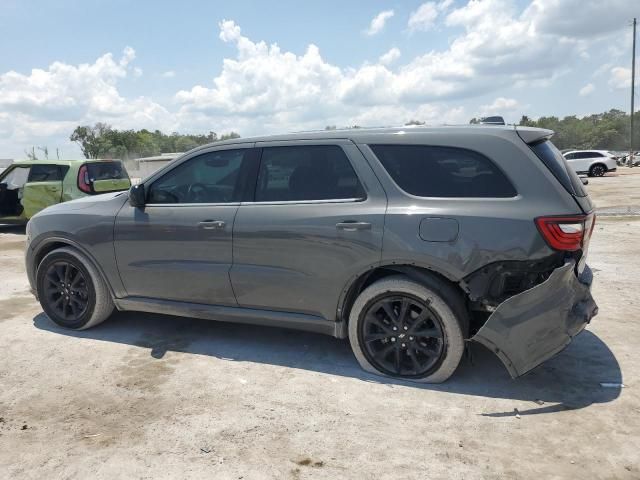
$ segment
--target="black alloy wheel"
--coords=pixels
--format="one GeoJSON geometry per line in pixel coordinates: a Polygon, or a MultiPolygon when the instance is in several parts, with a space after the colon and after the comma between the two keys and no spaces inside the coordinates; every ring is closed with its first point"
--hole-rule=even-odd
{"type": "Polygon", "coordinates": [[[600,165],[594,165],[591,169],[591,175],[595,177],[603,177],[606,172],[606,170],[604,166],[600,165]]]}
{"type": "Polygon", "coordinates": [[[446,352],[446,341],[441,319],[422,299],[407,295],[391,294],[376,298],[365,311],[359,334],[361,338],[364,353],[371,364],[386,374],[411,378],[424,377],[438,367],[446,352]]]}
{"type": "Polygon", "coordinates": [[[69,262],[61,261],[56,261],[47,267],[44,282],[45,300],[50,309],[66,322],[72,323],[80,320],[87,310],[89,303],[89,295],[87,281],[82,271],[69,262]]]}

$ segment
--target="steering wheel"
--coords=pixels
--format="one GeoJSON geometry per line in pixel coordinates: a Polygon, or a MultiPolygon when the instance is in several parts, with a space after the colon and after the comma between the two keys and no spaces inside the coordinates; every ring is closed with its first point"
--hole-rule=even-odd
{"type": "Polygon", "coordinates": [[[206,200],[205,196],[207,195],[208,191],[207,187],[203,183],[195,182],[197,183],[190,184],[187,191],[187,197],[190,201],[195,202],[206,200]]]}

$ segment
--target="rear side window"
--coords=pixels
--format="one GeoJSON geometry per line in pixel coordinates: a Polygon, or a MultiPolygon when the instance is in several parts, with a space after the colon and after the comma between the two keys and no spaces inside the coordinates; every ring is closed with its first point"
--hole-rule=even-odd
{"type": "Polygon", "coordinates": [[[302,146],[264,147],[263,150],[256,188],[255,201],[299,201],[345,199],[361,199],[366,196],[355,172],[342,148],[336,145],[306,145],[302,146]]]}
{"type": "Polygon", "coordinates": [[[97,162],[95,163],[87,163],[88,174],[91,181],[101,180],[120,179],[128,178],[128,174],[120,162],[97,162]]]}
{"type": "Polygon", "coordinates": [[[572,168],[567,164],[566,160],[552,142],[547,139],[529,146],[567,191],[573,195],[583,197],[587,195],[578,176],[572,168]]]}
{"type": "Polygon", "coordinates": [[[401,189],[413,195],[424,197],[482,197],[507,198],[516,196],[516,190],[502,171],[486,157],[476,152],[459,148],[416,145],[370,145],[370,147],[392,178],[401,189]]]}
{"type": "Polygon", "coordinates": [[[41,182],[62,181],[67,169],[57,165],[36,164],[31,166],[28,179],[29,183],[41,182]]]}

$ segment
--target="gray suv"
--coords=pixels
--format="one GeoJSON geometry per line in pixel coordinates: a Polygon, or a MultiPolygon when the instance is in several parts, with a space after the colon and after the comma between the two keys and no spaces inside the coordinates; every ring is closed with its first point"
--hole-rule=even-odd
{"type": "Polygon", "coordinates": [[[470,339],[494,351],[513,377],[520,376],[563,349],[598,311],[590,294],[591,272],[585,261],[594,222],[593,207],[579,179],[549,139],[553,132],[539,129],[501,126],[377,129],[317,132],[224,141],[192,150],[127,192],[111,193],[52,206],[33,217],[27,228],[26,265],[30,283],[47,315],[60,326],[83,330],[104,321],[115,309],[140,311],[293,328],[348,338],[359,363],[366,371],[424,382],[441,382],[452,376],[470,339]]]}

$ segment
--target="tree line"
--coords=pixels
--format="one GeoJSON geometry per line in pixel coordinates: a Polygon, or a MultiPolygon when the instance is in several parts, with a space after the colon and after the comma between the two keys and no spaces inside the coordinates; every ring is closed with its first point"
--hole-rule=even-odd
{"type": "Polygon", "coordinates": [[[207,134],[180,134],[176,132],[166,134],[158,130],[150,131],[145,129],[137,130],[118,130],[105,123],[98,123],[92,126],[77,126],[70,136],[70,140],[77,143],[86,158],[102,158],[133,159],[158,155],[169,152],[184,152],[201,145],[228,139],[239,138],[239,134],[233,132],[218,136],[213,130],[207,134]]]}
{"type": "MultiPolygon", "coordinates": [[[[630,115],[623,111],[614,108],[606,112],[595,114],[579,118],[574,115],[561,118],[555,116],[541,117],[535,121],[524,114],[519,121],[518,125],[543,128],[553,130],[555,134],[552,139],[553,143],[561,150],[568,149],[586,150],[593,149],[620,151],[628,151],[630,147],[630,115]]],[[[640,112],[635,112],[634,117],[634,150],[640,150],[640,112]]],[[[477,123],[478,119],[472,119],[470,123],[477,123]]]]}

